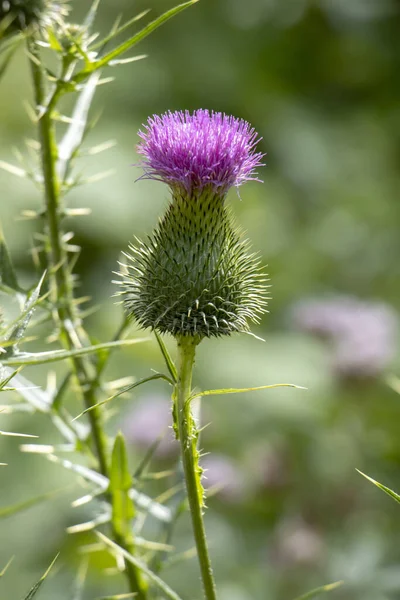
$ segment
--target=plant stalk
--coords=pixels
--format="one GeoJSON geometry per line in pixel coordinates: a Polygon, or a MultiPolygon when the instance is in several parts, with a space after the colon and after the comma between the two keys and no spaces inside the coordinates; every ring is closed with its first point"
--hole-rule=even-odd
{"type": "Polygon", "coordinates": [[[203,517],[203,510],[202,489],[200,479],[199,456],[197,448],[197,440],[198,434],[196,426],[191,410],[190,401],[192,375],[194,364],[196,347],[198,342],[195,338],[188,336],[178,338],[178,377],[174,397],[174,408],[180,444],[188,500],[197,552],[206,600],[217,600],[216,588],[208,548],[203,517]]]}
{"type": "MultiPolygon", "coordinates": [[[[68,256],[62,238],[62,227],[61,184],[57,172],[58,151],[53,112],[58,95],[56,90],[46,108],[46,88],[37,47],[34,40],[28,44],[30,54],[37,60],[31,60],[32,75],[36,108],[44,108],[38,122],[38,130],[41,147],[41,166],[43,177],[46,209],[45,213],[46,225],[49,240],[47,256],[51,281],[51,296],[54,308],[54,318],[60,329],[61,341],[68,350],[82,347],[87,340],[87,336],[82,326],[75,307],[72,280],[68,262],[68,256]]],[[[99,383],[99,376],[90,360],[80,357],[73,357],[71,361],[86,408],[92,408],[97,402],[96,393],[99,383]]],[[[93,443],[101,474],[109,478],[109,462],[106,436],[102,426],[102,419],[99,407],[89,411],[88,415],[93,443]]],[[[135,593],[138,600],[147,600],[147,586],[137,568],[126,561],[125,570],[130,592],[135,593]]],[[[113,530],[113,537],[116,543],[132,554],[134,548],[131,542],[113,530]]]]}

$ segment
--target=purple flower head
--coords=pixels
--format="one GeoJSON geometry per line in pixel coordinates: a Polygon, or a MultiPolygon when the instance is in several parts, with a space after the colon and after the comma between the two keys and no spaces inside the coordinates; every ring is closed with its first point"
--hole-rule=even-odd
{"type": "Polygon", "coordinates": [[[336,373],[340,376],[346,378],[358,378],[375,377],[381,374],[389,366],[395,355],[397,342],[398,317],[394,310],[388,305],[378,302],[371,302],[363,301],[353,297],[340,296],[327,299],[304,300],[296,304],[293,310],[294,320],[298,327],[304,331],[324,336],[333,342],[333,366],[336,373]]]}
{"type": "Polygon", "coordinates": [[[149,119],[143,130],[138,132],[143,141],[138,144],[138,152],[145,157],[142,163],[145,173],[143,177],[163,181],[173,187],[183,188],[189,194],[211,186],[215,192],[223,196],[232,185],[237,187],[246,181],[253,180],[258,181],[255,169],[262,165],[263,154],[255,151],[255,146],[259,140],[257,132],[246,121],[217,112],[199,109],[191,114],[187,111],[168,112],[160,116],[155,115],[149,119]]]}

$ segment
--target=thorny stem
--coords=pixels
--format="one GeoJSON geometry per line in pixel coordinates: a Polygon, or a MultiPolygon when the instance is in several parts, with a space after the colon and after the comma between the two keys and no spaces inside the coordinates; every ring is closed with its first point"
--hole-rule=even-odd
{"type": "MultiPolygon", "coordinates": [[[[82,347],[87,340],[87,336],[82,326],[74,304],[73,284],[68,262],[68,258],[62,237],[61,182],[57,173],[58,150],[53,115],[53,111],[59,95],[56,89],[46,107],[46,88],[37,47],[34,40],[27,45],[33,58],[31,63],[35,102],[40,117],[38,121],[38,130],[41,149],[41,164],[44,186],[46,209],[45,214],[48,237],[48,262],[51,280],[51,296],[54,308],[54,318],[60,329],[62,343],[70,350],[82,347]]],[[[97,402],[96,394],[99,384],[99,375],[90,361],[81,357],[73,357],[71,361],[86,408],[92,408],[97,402]]],[[[109,478],[109,464],[106,437],[102,425],[100,408],[91,409],[88,414],[93,442],[101,474],[109,478]]],[[[127,561],[125,568],[130,590],[140,600],[147,600],[147,587],[136,567],[127,561]]],[[[124,539],[114,530],[113,535],[115,542],[132,554],[134,550],[132,543],[124,539]]]]}
{"type": "Polygon", "coordinates": [[[174,397],[174,409],[180,444],[189,506],[205,596],[206,600],[217,600],[216,590],[207,543],[206,535],[203,518],[202,495],[198,458],[196,425],[191,412],[190,399],[192,376],[196,346],[199,341],[189,336],[178,338],[178,377],[174,397]]]}

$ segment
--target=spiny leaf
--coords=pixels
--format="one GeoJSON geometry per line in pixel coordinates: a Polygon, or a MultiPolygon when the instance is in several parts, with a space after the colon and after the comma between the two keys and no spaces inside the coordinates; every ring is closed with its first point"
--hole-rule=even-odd
{"type": "Polygon", "coordinates": [[[198,1],[199,0],[190,0],[190,1],[180,5],[166,12],[137,33],[101,58],[96,61],[75,76],[75,81],[78,82],[86,78],[88,74],[104,67],[112,60],[117,58],[139,42],[168,20],[180,12],[198,1]]]}
{"type": "Polygon", "coordinates": [[[313,598],[315,598],[323,593],[325,593],[333,590],[336,589],[341,586],[344,582],[342,581],[338,581],[315,589],[295,599],[298,600],[310,600],[313,598]]]}
{"type": "MultiPolygon", "coordinates": [[[[36,306],[44,297],[40,298],[40,292],[46,273],[44,273],[39,282],[26,299],[22,312],[16,321],[15,326],[6,336],[7,339],[12,339],[18,342],[23,336],[29,324],[36,306]]],[[[5,360],[2,364],[6,364],[5,360]]]]}
{"type": "Polygon", "coordinates": [[[146,9],[131,19],[126,22],[121,26],[113,27],[109,35],[104,38],[95,44],[91,46],[91,49],[94,50],[104,46],[113,39],[119,35],[133,24],[145,16],[150,12],[150,9],[146,9]]]}
{"type": "Polygon", "coordinates": [[[74,421],[78,419],[85,414],[97,408],[106,404],[117,397],[145,383],[153,380],[160,379],[164,379],[173,386],[173,383],[167,376],[159,373],[153,375],[142,379],[121,389],[117,393],[110,397],[86,409],[81,413],[74,418],[74,421]]]}
{"type": "Polygon", "coordinates": [[[131,535],[131,531],[130,522],[135,513],[132,500],[129,496],[129,491],[132,485],[132,478],[129,470],[127,452],[124,437],[120,431],[116,437],[112,453],[110,476],[110,482],[108,490],[111,496],[112,517],[112,521],[114,529],[118,534],[128,539],[131,535]]]}
{"type": "Polygon", "coordinates": [[[132,345],[150,341],[150,338],[137,338],[135,339],[121,340],[94,345],[72,350],[59,350],[37,353],[20,353],[17,355],[7,359],[2,360],[2,364],[10,366],[45,364],[59,361],[68,358],[90,354],[97,353],[103,350],[132,345]]]}
{"type": "Polygon", "coordinates": [[[55,557],[46,571],[36,584],[34,585],[25,597],[24,600],[32,600],[36,595],[39,589],[49,574],[51,570],[59,555],[57,553],[57,556],[55,557]]]}
{"type": "Polygon", "coordinates": [[[397,502],[400,503],[400,495],[395,492],[394,491],[375,480],[357,469],[355,470],[381,490],[383,491],[397,502]]]}
{"type": "MultiPolygon", "coordinates": [[[[97,472],[86,467],[61,458],[55,455],[50,454],[45,456],[51,461],[60,464],[65,468],[74,472],[88,481],[94,484],[105,492],[109,486],[109,479],[97,472]]],[[[152,500],[150,497],[143,493],[139,492],[132,487],[129,491],[129,495],[139,509],[150,514],[157,519],[164,522],[169,522],[171,519],[171,513],[168,508],[152,500]]]]}
{"type": "Polygon", "coordinates": [[[282,387],[289,387],[302,390],[307,389],[302,386],[287,383],[275,384],[254,387],[244,388],[229,388],[212,390],[208,390],[192,394],[188,401],[191,401],[196,398],[205,396],[216,395],[230,394],[239,393],[244,393],[252,391],[256,391],[260,390],[271,389],[282,387]]]}
{"type": "Polygon", "coordinates": [[[11,259],[4,237],[2,229],[0,224],[0,283],[9,287],[14,290],[19,290],[19,286],[18,284],[16,275],[11,259]]]}
{"type": "Polygon", "coordinates": [[[68,168],[71,160],[74,154],[81,144],[84,137],[89,111],[96,88],[100,77],[100,73],[94,73],[85,84],[82,91],[79,96],[72,115],[72,121],[59,145],[57,167],[59,176],[63,181],[68,173],[68,168]]]}
{"type": "Polygon", "coordinates": [[[173,590],[157,575],[148,568],[146,564],[136,557],[133,556],[128,552],[116,544],[100,532],[96,532],[96,534],[102,542],[108,546],[118,554],[122,555],[125,559],[146,575],[150,581],[162,591],[166,596],[172,600],[182,600],[178,594],[173,590]]]}
{"type": "Polygon", "coordinates": [[[178,376],[177,369],[160,334],[155,330],[155,336],[169,372],[175,384],[178,380],[178,376]]]}
{"type": "Polygon", "coordinates": [[[30,508],[42,502],[49,500],[53,498],[61,492],[65,491],[67,489],[65,487],[60,489],[54,490],[23,501],[15,504],[0,508],[0,519],[12,516],[30,508]]]}

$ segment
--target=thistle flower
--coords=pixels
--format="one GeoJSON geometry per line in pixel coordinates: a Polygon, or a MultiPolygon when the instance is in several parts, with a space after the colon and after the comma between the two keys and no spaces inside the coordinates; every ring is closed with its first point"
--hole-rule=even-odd
{"type": "Polygon", "coordinates": [[[196,336],[200,339],[212,336],[228,335],[236,331],[248,331],[248,320],[257,322],[261,313],[265,311],[265,279],[260,270],[258,257],[248,252],[248,244],[234,225],[232,216],[224,202],[229,188],[256,179],[255,168],[261,164],[262,154],[255,152],[257,135],[247,122],[220,114],[198,109],[193,114],[176,112],[150,118],[144,132],[138,132],[142,140],[137,149],[143,156],[144,177],[160,180],[168,184],[172,193],[172,199],[163,218],[154,232],[144,241],[130,247],[130,252],[123,276],[122,289],[128,314],[136,318],[140,325],[177,336],[196,336]]]}
{"type": "Polygon", "coordinates": [[[20,31],[25,29],[32,25],[40,25],[52,19],[57,15],[65,13],[63,6],[64,0],[55,1],[49,0],[0,0],[0,21],[9,16],[13,19],[9,27],[10,31],[20,31]]]}
{"type": "Polygon", "coordinates": [[[260,165],[264,154],[253,152],[258,140],[257,132],[245,121],[220,113],[211,113],[207,110],[196,110],[192,115],[188,112],[169,112],[161,116],[155,116],[149,119],[144,131],[138,131],[143,141],[138,146],[138,152],[145,157],[142,163],[145,173],[144,178],[162,180],[171,186],[173,190],[197,194],[207,188],[211,189],[219,195],[224,195],[232,185],[237,187],[246,181],[257,180],[255,169],[260,165]]]}

